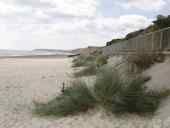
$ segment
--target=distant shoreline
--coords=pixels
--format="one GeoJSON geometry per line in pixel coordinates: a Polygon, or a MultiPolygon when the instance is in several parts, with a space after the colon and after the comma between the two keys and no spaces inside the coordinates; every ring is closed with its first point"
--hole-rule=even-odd
{"type": "Polygon", "coordinates": [[[55,59],[62,58],[68,58],[68,56],[66,55],[29,55],[25,56],[0,56],[0,59],[11,59],[9,58],[13,59],[12,58],[16,59],[14,58],[19,59],[35,59],[48,58],[46,59],[50,58],[48,59],[53,58],[57,58],[55,59]]]}

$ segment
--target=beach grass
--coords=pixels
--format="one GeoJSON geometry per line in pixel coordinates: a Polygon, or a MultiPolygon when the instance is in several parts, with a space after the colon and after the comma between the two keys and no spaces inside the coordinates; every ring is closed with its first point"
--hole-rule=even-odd
{"type": "Polygon", "coordinates": [[[47,103],[43,104],[37,103],[35,103],[35,106],[34,113],[43,116],[53,116],[62,117],[64,116],[76,114],[80,112],[85,112],[89,109],[94,107],[96,102],[94,97],[93,96],[91,92],[87,86],[85,82],[79,80],[71,82],[71,86],[66,88],[63,93],[58,96],[52,100],[47,103]]]}
{"type": "Polygon", "coordinates": [[[136,75],[132,77],[126,77],[122,77],[117,69],[105,66],[98,70],[95,81],[94,85],[89,89],[87,84],[81,80],[77,80],[70,82],[70,86],[64,89],[61,94],[50,101],[44,104],[39,103],[35,103],[34,113],[44,116],[53,116],[62,117],[76,114],[81,112],[85,112],[91,108],[98,106],[102,106],[106,110],[111,113],[118,115],[129,113],[141,115],[145,115],[149,114],[153,115],[157,110],[161,104],[163,100],[167,98],[170,94],[170,90],[166,89],[157,91],[148,89],[146,85],[147,82],[150,81],[151,77],[147,76],[140,75],[136,75]]]}
{"type": "Polygon", "coordinates": [[[72,62],[72,67],[75,67],[73,68],[78,67],[86,66],[94,62],[96,58],[95,56],[91,55],[88,56],[82,55],[79,56],[74,58],[72,62]]]}
{"type": "Polygon", "coordinates": [[[73,73],[74,77],[78,77],[89,76],[96,75],[97,71],[97,66],[95,64],[91,64],[87,66],[82,68],[82,69],[73,73]]]}
{"type": "Polygon", "coordinates": [[[130,64],[134,65],[135,66],[140,70],[143,71],[141,70],[145,70],[149,68],[156,63],[164,62],[165,58],[166,57],[162,54],[158,53],[147,53],[143,51],[143,52],[140,51],[138,52],[137,53],[133,55],[129,55],[124,57],[126,61],[130,64]]]}
{"type": "Polygon", "coordinates": [[[154,114],[155,112],[159,107],[162,101],[170,95],[170,90],[167,89],[158,91],[153,90],[149,90],[145,85],[151,78],[147,76],[138,75],[132,78],[126,78],[129,80],[122,80],[122,79],[118,71],[114,69],[108,68],[105,69],[101,71],[97,77],[96,82],[94,86],[94,91],[97,98],[97,99],[102,106],[109,111],[110,111],[115,114],[135,113],[143,115],[148,114],[154,114]]]}

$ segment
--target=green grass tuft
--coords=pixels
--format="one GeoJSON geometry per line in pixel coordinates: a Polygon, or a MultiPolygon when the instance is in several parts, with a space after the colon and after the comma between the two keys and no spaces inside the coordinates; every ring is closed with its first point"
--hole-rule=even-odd
{"type": "Polygon", "coordinates": [[[159,91],[149,90],[145,85],[145,83],[149,81],[152,78],[141,76],[137,76],[133,79],[127,78],[129,80],[122,80],[121,76],[120,76],[118,71],[114,69],[109,68],[101,71],[97,77],[96,82],[94,87],[94,91],[97,98],[97,101],[109,111],[111,111],[116,114],[132,113],[143,114],[152,113],[152,114],[156,111],[160,104],[163,99],[170,95],[170,90],[162,90],[158,92],[159,91]]]}
{"type": "MultiPolygon", "coordinates": [[[[97,72],[99,68],[100,68],[104,65],[107,64],[108,57],[106,57],[102,55],[97,55],[99,56],[88,56],[83,64],[84,64],[84,67],[80,70],[76,72],[75,72],[72,74],[76,77],[89,76],[96,75],[97,72]]],[[[73,61],[73,65],[75,65],[75,64],[73,61]]],[[[74,61],[76,60],[72,60],[74,61]]]]}
{"type": "Polygon", "coordinates": [[[145,70],[151,67],[153,64],[163,62],[165,60],[165,56],[163,54],[157,53],[146,53],[143,51],[144,52],[139,51],[139,52],[133,55],[129,55],[125,57],[125,59],[128,63],[133,65],[135,66],[140,70],[145,70]]]}
{"type": "Polygon", "coordinates": [[[108,57],[101,55],[100,55],[96,57],[96,64],[99,68],[100,67],[108,63],[108,57]]]}
{"type": "Polygon", "coordinates": [[[112,102],[112,100],[114,96],[120,89],[121,87],[122,89],[122,83],[117,70],[114,70],[110,68],[102,68],[98,74],[97,75],[96,82],[94,86],[94,91],[97,98],[100,103],[105,106],[105,105],[107,106],[111,106],[112,102]]]}
{"type": "Polygon", "coordinates": [[[72,64],[73,62],[72,67],[79,67],[86,66],[94,62],[96,58],[94,58],[96,57],[92,55],[88,56],[81,55],[79,56],[74,58],[72,62],[72,64]]]}
{"type": "Polygon", "coordinates": [[[46,116],[54,116],[61,117],[74,114],[81,112],[85,112],[86,111],[90,108],[92,108],[94,107],[96,102],[94,96],[93,98],[92,94],[85,83],[81,81],[76,81],[72,82],[70,87],[66,88],[64,92],[60,95],[58,96],[54,99],[45,104],[43,104],[35,103],[35,108],[34,113],[39,115],[46,116]]]}
{"type": "Polygon", "coordinates": [[[73,76],[74,74],[74,77],[78,77],[89,76],[95,75],[97,72],[97,68],[95,64],[91,64],[85,67],[79,71],[75,72],[74,72],[73,76]]]}
{"type": "Polygon", "coordinates": [[[170,92],[167,90],[163,90],[159,92],[153,90],[149,90],[145,85],[146,82],[150,80],[150,77],[138,76],[126,84],[124,86],[119,92],[117,96],[113,98],[112,111],[114,113],[120,113],[118,114],[126,113],[130,113],[145,114],[149,113],[153,114],[158,108],[160,104],[163,99],[170,95],[170,92]]]}

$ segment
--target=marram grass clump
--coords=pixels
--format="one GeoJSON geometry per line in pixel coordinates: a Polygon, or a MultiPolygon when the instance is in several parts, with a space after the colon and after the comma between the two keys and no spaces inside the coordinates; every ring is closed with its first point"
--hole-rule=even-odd
{"type": "MultiPolygon", "coordinates": [[[[94,58],[96,59],[92,58],[94,59],[90,59],[86,62],[84,62],[84,67],[78,71],[74,72],[73,75],[75,77],[76,77],[91,76],[96,75],[99,69],[100,68],[104,66],[106,64],[107,64],[108,57],[101,55],[99,55],[94,58]]],[[[75,64],[74,62],[73,64],[75,64]]]]}
{"type": "Polygon", "coordinates": [[[95,64],[91,64],[87,66],[80,70],[73,73],[74,77],[78,77],[89,76],[96,75],[97,71],[97,66],[95,64]]]}
{"type": "Polygon", "coordinates": [[[160,53],[147,53],[143,51],[140,51],[135,54],[133,55],[128,55],[125,57],[124,58],[128,63],[133,65],[137,67],[139,71],[140,69],[141,71],[145,70],[149,68],[156,63],[159,63],[164,62],[165,58],[165,55],[164,55],[160,53]]]}
{"type": "Polygon", "coordinates": [[[81,112],[85,112],[89,109],[94,107],[96,102],[96,101],[91,92],[87,86],[85,82],[79,81],[73,81],[71,84],[71,86],[65,89],[63,93],[47,103],[43,104],[37,103],[35,103],[35,106],[34,113],[39,115],[42,116],[54,116],[61,117],[74,114],[81,112]]]}
{"type": "Polygon", "coordinates": [[[117,113],[127,113],[125,112],[134,113],[144,113],[151,112],[151,113],[155,112],[159,105],[160,101],[158,98],[151,94],[149,90],[148,92],[147,89],[144,85],[146,82],[150,80],[150,78],[148,77],[139,76],[124,84],[124,88],[123,86],[118,92],[117,95],[113,97],[112,106],[112,112],[117,113]]]}
{"type": "Polygon", "coordinates": [[[96,63],[97,67],[100,67],[108,63],[108,57],[103,55],[100,55],[96,57],[96,63]]]}
{"type": "Polygon", "coordinates": [[[145,83],[149,81],[151,77],[140,76],[136,76],[135,78],[127,80],[122,80],[122,79],[117,70],[110,69],[106,69],[101,71],[99,75],[97,77],[96,82],[94,87],[94,91],[98,101],[99,101],[101,105],[109,111],[110,111],[116,114],[132,113],[141,114],[146,114],[150,113],[153,114],[158,108],[161,103],[161,101],[170,95],[170,91],[168,90],[162,90],[158,92],[159,91],[149,90],[145,85],[145,83]]]}
{"type": "Polygon", "coordinates": [[[113,96],[117,94],[118,91],[122,88],[122,84],[119,74],[117,70],[114,70],[110,68],[102,68],[97,75],[96,80],[94,87],[94,91],[98,101],[103,105],[106,106],[111,106],[113,100],[113,96]]]}
{"type": "Polygon", "coordinates": [[[72,64],[73,62],[72,67],[79,67],[86,66],[93,63],[95,61],[96,57],[92,55],[87,56],[83,55],[81,55],[79,56],[74,58],[72,62],[72,64]]]}

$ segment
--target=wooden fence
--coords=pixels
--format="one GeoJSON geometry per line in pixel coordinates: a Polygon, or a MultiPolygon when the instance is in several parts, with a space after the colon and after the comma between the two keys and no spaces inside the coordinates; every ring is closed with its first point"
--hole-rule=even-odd
{"type": "Polygon", "coordinates": [[[125,41],[121,41],[112,45],[104,47],[103,50],[103,54],[106,55],[111,55],[123,53],[134,53],[139,51],[150,52],[166,52],[170,51],[170,27],[168,28],[162,29],[158,31],[150,33],[143,35],[138,36],[134,38],[125,41]]]}

